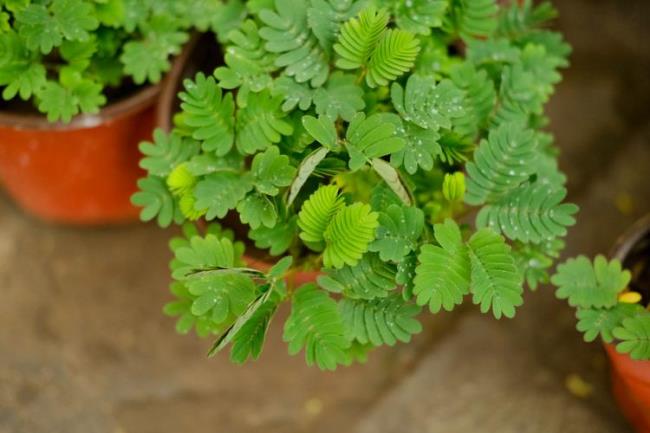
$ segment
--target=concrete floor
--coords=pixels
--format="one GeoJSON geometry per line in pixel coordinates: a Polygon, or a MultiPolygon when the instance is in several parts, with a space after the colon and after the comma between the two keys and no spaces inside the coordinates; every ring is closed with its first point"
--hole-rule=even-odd
{"type": "MultiPolygon", "coordinates": [[[[599,344],[584,344],[574,328],[573,312],[562,302],[556,301],[549,287],[527,295],[526,303],[514,320],[498,322],[476,314],[473,307],[425,320],[425,331],[411,344],[378,351],[367,364],[327,374],[305,367],[301,357],[289,357],[281,340],[281,320],[274,321],[261,361],[241,367],[231,365],[225,357],[205,358],[209,342],[175,335],[172,321],[159,312],[167,299],[167,242],[172,232],[148,224],[106,229],[79,229],[54,227],[25,216],[2,196],[0,206],[0,433],[169,433],[204,431],[236,433],[255,432],[299,432],[464,433],[469,432],[620,433],[629,431],[609,394],[607,363],[599,344]],[[594,389],[588,397],[578,398],[564,385],[569,375],[577,375],[594,389]]],[[[562,167],[570,174],[570,198],[581,206],[580,221],[569,236],[567,254],[606,252],[625,227],[650,209],[648,178],[650,160],[648,19],[650,6],[647,1],[564,0],[556,2],[562,14],[560,25],[575,49],[572,66],[551,105],[552,128],[563,150],[562,167]]]]}

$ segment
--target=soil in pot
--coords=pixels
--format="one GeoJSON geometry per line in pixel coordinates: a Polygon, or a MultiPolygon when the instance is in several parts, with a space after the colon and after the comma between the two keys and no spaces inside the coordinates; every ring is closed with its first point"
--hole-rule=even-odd
{"type": "MultiPolygon", "coordinates": [[[[629,356],[618,353],[613,345],[607,343],[606,350],[611,362],[612,385],[614,394],[623,412],[630,421],[640,433],[650,433],[650,361],[634,361],[629,356]]],[[[641,294],[643,305],[647,307],[650,303],[650,215],[639,222],[623,237],[615,251],[614,256],[623,262],[624,266],[632,271],[632,279],[630,283],[630,289],[641,294]]]]}
{"type": "Polygon", "coordinates": [[[59,123],[49,123],[44,116],[36,114],[23,104],[0,107],[0,180],[8,193],[23,209],[44,220],[60,223],[93,225],[132,221],[136,220],[139,212],[130,202],[130,197],[137,189],[137,179],[143,175],[138,165],[140,154],[137,147],[140,141],[149,139],[154,125],[155,107],[159,92],[159,86],[149,86],[143,88],[123,89],[126,94],[116,93],[114,101],[95,115],[80,115],[67,124],[59,123]]]}

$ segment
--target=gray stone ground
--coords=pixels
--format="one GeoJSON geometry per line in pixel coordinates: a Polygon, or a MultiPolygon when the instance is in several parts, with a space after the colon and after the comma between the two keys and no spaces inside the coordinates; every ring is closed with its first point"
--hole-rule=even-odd
{"type": "MultiPolygon", "coordinates": [[[[170,233],[145,225],[105,229],[75,229],[50,226],[26,217],[5,199],[0,202],[0,433],[154,433],[206,431],[235,433],[254,432],[429,432],[569,433],[629,431],[609,395],[606,360],[599,345],[585,345],[574,330],[572,310],[554,299],[549,287],[527,295],[527,302],[514,320],[497,322],[475,313],[473,307],[425,321],[425,330],[412,344],[379,351],[368,364],[328,374],[304,367],[301,357],[289,357],[281,340],[280,320],[273,324],[261,362],[241,367],[231,365],[224,357],[205,359],[208,342],[175,335],[172,321],[159,314],[167,296],[167,243],[170,233]],[[594,388],[590,396],[580,399],[568,391],[564,381],[575,373],[594,388]]],[[[575,47],[573,64],[550,107],[554,131],[563,150],[562,165],[570,174],[571,199],[581,205],[580,224],[570,233],[567,254],[605,252],[626,226],[650,209],[650,190],[647,179],[650,160],[648,20],[648,1],[565,0],[557,3],[563,15],[559,24],[575,47]]]]}

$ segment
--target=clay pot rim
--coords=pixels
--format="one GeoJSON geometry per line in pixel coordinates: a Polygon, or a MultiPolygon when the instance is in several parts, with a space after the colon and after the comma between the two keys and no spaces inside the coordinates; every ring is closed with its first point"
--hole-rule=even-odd
{"type": "Polygon", "coordinates": [[[640,240],[650,232],[650,214],[647,214],[638,220],[621,235],[617,240],[610,252],[610,257],[613,259],[617,259],[623,262],[627,257],[630,252],[640,240]]]}
{"type": "Polygon", "coordinates": [[[11,127],[16,129],[35,130],[69,131],[74,130],[93,128],[103,124],[129,115],[142,110],[152,105],[158,97],[161,91],[161,83],[144,86],[128,96],[105,106],[97,114],[81,114],[74,117],[71,122],[67,123],[60,122],[49,122],[44,114],[22,114],[14,113],[10,111],[0,111],[0,127],[11,127]]]}
{"type": "Polygon", "coordinates": [[[177,92],[184,70],[189,59],[201,38],[206,33],[200,33],[195,31],[191,34],[190,38],[183,48],[180,54],[175,58],[169,71],[160,86],[160,95],[156,110],[155,119],[155,123],[156,127],[161,129],[168,133],[172,130],[172,123],[174,107],[178,92],[177,92]]]}

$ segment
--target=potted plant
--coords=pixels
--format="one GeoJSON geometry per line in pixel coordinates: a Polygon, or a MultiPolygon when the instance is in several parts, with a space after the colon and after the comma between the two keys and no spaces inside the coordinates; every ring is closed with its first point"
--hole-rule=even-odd
{"type": "Polygon", "coordinates": [[[599,337],[604,343],[611,365],[613,391],[624,413],[640,432],[650,432],[650,216],[646,216],[631,228],[620,240],[614,250],[612,260],[608,262],[603,256],[597,256],[593,262],[584,256],[570,259],[558,266],[557,272],[552,278],[552,282],[558,286],[557,296],[577,308],[577,329],[584,333],[585,341],[590,342],[599,337]]]}
{"type": "Polygon", "coordinates": [[[168,70],[170,57],[178,53],[188,38],[188,28],[218,26],[219,8],[226,7],[217,2],[114,0],[1,0],[0,5],[0,86],[3,101],[0,106],[0,180],[17,202],[37,216],[54,221],[80,223],[105,223],[137,217],[137,210],[130,204],[129,197],[136,189],[136,181],[142,174],[137,163],[140,157],[136,144],[149,137],[154,125],[154,110],[159,91],[156,85],[168,70]]]}
{"type": "Polygon", "coordinates": [[[452,310],[468,297],[485,313],[511,318],[522,303],[524,279],[534,290],[563,247],[562,239],[578,207],[565,202],[565,177],[558,169],[552,135],[541,130],[547,123],[543,111],[571,51],[560,35],[543,27],[556,11],[546,2],[534,7],[530,1],[499,5],[496,0],[435,0],[395,1],[277,0],[248,2],[245,19],[221,41],[224,63],[207,76],[201,73],[185,81],[173,132],[156,131],[153,142],[143,142],[141,166],[148,171],[132,201],[143,208],[141,217],[165,226],[184,223],[183,236],[172,240],[172,292],[176,299],[165,307],[166,314],[178,316],[177,331],[218,336],[211,354],[231,345],[231,357],[236,363],[259,358],[268,326],[281,303],[292,304],[283,330],[291,354],[304,350],[307,363],[327,370],[362,359],[376,346],[407,341],[422,328],[416,317],[423,305],[433,313],[452,310]],[[462,221],[475,209],[479,209],[474,228],[462,221]]]}

